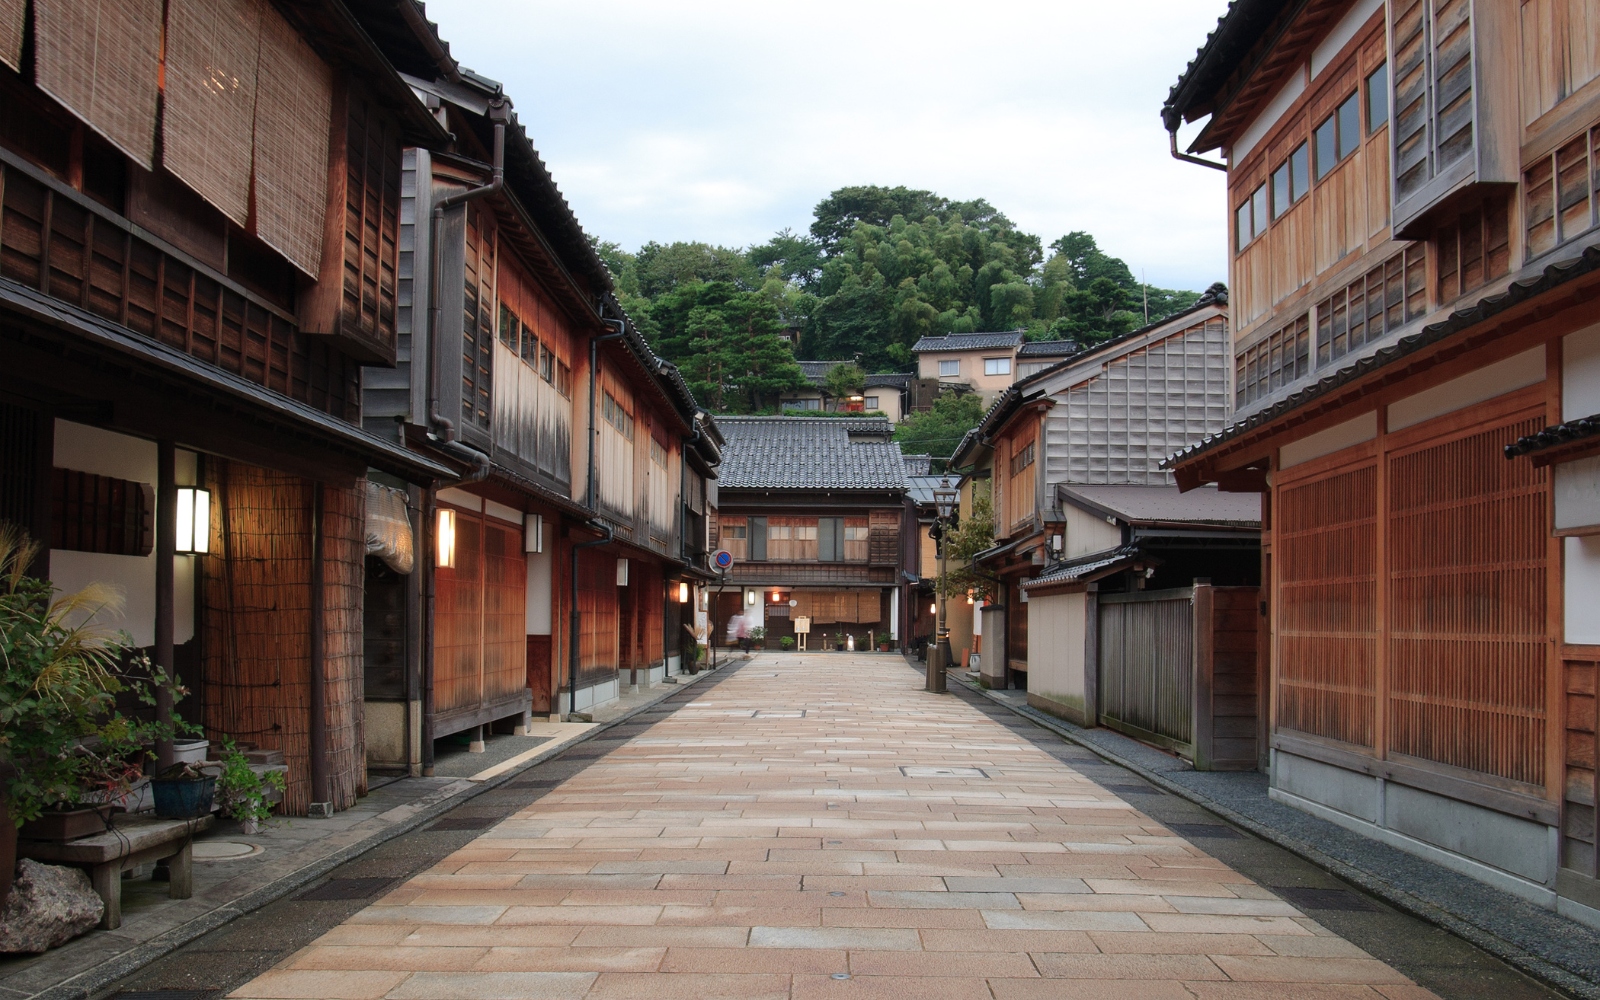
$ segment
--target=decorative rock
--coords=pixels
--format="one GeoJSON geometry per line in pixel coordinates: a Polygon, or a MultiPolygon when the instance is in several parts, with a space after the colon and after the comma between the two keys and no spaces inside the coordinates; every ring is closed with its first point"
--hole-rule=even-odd
{"type": "Polygon", "coordinates": [[[78,868],[42,864],[25,858],[18,865],[16,881],[0,912],[0,953],[38,953],[63,944],[96,926],[102,918],[105,904],[93,890],[88,876],[78,868]]]}

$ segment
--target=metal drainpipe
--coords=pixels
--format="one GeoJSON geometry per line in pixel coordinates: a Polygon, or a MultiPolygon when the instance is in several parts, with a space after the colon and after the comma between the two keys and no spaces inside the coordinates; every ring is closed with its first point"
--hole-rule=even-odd
{"type": "Polygon", "coordinates": [[[569,715],[576,710],[576,681],[579,665],[579,648],[580,614],[578,608],[579,550],[601,546],[610,543],[615,536],[611,527],[603,522],[590,521],[584,526],[603,533],[603,538],[571,545],[570,597],[569,610],[569,658],[568,680],[569,694],[569,715]]]}
{"type": "Polygon", "coordinates": [[[1225,163],[1206,160],[1200,157],[1181,152],[1178,147],[1177,131],[1175,127],[1169,130],[1170,148],[1171,155],[1174,159],[1207,167],[1225,172],[1229,171],[1229,166],[1225,163]]]}
{"type": "MultiPolygon", "coordinates": [[[[174,710],[175,662],[175,602],[176,514],[177,492],[175,469],[175,443],[165,438],[158,443],[156,550],[156,577],[154,639],[156,665],[167,674],[167,683],[155,686],[155,713],[158,724],[171,725],[174,710]]],[[[158,767],[170,767],[175,760],[171,737],[156,742],[158,767]]]]}
{"type": "Polygon", "coordinates": [[[331,816],[333,809],[327,762],[326,692],[325,579],[323,529],[325,517],[325,488],[322,482],[313,485],[311,532],[310,626],[309,661],[310,696],[309,764],[311,791],[311,815],[331,816]]]}

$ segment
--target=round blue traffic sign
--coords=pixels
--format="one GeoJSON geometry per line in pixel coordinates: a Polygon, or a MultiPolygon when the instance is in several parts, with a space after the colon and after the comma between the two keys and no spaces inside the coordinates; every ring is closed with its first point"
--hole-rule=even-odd
{"type": "Polygon", "coordinates": [[[716,569],[725,571],[731,568],[734,560],[732,554],[725,549],[719,549],[712,556],[712,562],[716,569]]]}

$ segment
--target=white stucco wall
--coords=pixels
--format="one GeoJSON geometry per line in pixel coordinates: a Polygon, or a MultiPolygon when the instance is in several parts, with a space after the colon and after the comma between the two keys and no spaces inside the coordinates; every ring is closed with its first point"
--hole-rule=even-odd
{"type": "Polygon", "coordinates": [[[1085,695],[1085,635],[1086,595],[1082,593],[1031,596],[1025,607],[1028,616],[1029,692],[1082,714],[1085,695]]]}

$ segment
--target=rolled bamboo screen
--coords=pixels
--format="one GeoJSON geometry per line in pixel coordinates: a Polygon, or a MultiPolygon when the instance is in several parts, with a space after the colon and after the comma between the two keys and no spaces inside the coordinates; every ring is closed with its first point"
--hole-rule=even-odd
{"type": "Polygon", "coordinates": [[[1364,747],[1373,747],[1377,641],[1376,468],[1371,464],[1279,490],[1276,496],[1275,561],[1279,573],[1278,676],[1279,726],[1364,747]]]}
{"type": "Polygon", "coordinates": [[[455,566],[438,568],[435,579],[434,646],[434,705],[436,713],[445,714],[479,704],[482,693],[483,588],[482,583],[482,520],[461,511],[456,511],[455,566]]]}
{"type": "Polygon", "coordinates": [[[485,703],[493,703],[514,695],[527,686],[526,653],[527,620],[526,599],[527,566],[522,549],[522,529],[518,527],[486,517],[484,539],[483,695],[485,703]]]}
{"type": "Polygon", "coordinates": [[[254,132],[256,234],[308,276],[317,277],[321,265],[327,204],[329,129],[332,101],[332,74],[330,69],[276,10],[267,5],[262,12],[254,132]]]}
{"type": "Polygon", "coordinates": [[[592,550],[579,551],[579,586],[578,590],[579,634],[579,665],[578,686],[587,686],[606,682],[617,677],[618,655],[618,611],[616,589],[616,558],[614,554],[592,550]]]}
{"type": "Polygon", "coordinates": [[[792,597],[798,604],[789,610],[791,617],[805,616],[820,624],[871,624],[881,621],[881,598],[878,590],[849,590],[841,591],[797,590],[792,592],[792,597]]]}
{"type": "Polygon", "coordinates": [[[0,0],[0,61],[15,71],[21,72],[21,59],[24,37],[26,0],[0,0]]]}
{"type": "MultiPolygon", "coordinates": [[[[283,751],[290,771],[284,807],[288,814],[305,814],[309,801],[311,510],[313,485],[295,476],[216,459],[207,464],[206,484],[213,494],[211,553],[204,558],[201,722],[212,739],[228,737],[283,751]]],[[[324,494],[324,642],[330,789],[337,808],[349,807],[366,779],[361,711],[361,643],[364,564],[360,493],[328,486],[324,494]]]]}
{"type": "Polygon", "coordinates": [[[163,165],[236,223],[243,227],[248,221],[261,14],[260,0],[170,0],[167,32],[163,127],[163,165]]]}
{"type": "Polygon", "coordinates": [[[327,745],[330,795],[336,809],[348,809],[366,789],[366,756],[364,729],[365,488],[360,482],[352,487],[324,486],[323,541],[324,579],[324,665],[327,745]]]}
{"type": "MultiPolygon", "coordinates": [[[[37,85],[146,169],[153,165],[162,34],[162,0],[152,0],[34,0],[37,85]]],[[[7,0],[0,4],[0,58],[17,69],[20,62],[23,2],[7,0]]]]}

